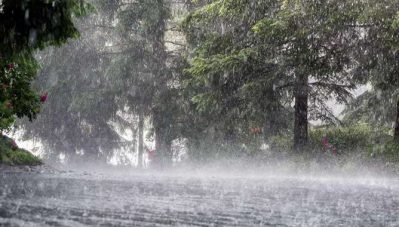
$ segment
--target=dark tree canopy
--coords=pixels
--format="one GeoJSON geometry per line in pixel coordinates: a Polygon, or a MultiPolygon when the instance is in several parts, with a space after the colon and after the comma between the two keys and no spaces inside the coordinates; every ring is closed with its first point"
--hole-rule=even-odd
{"type": "Polygon", "coordinates": [[[0,33],[2,34],[0,38],[0,80],[2,87],[0,94],[1,130],[8,129],[13,122],[15,117],[21,118],[25,116],[32,120],[40,110],[40,101],[44,101],[48,96],[40,98],[38,94],[31,88],[31,84],[37,73],[38,65],[33,55],[35,50],[43,48],[50,45],[60,45],[66,42],[68,38],[77,38],[79,34],[72,21],[73,17],[82,15],[91,7],[82,1],[74,0],[59,1],[29,0],[2,0],[0,6],[0,33]]]}
{"type": "Polygon", "coordinates": [[[0,51],[2,54],[2,58],[22,52],[29,52],[37,49],[41,49],[49,45],[60,45],[64,43],[70,38],[77,38],[79,34],[73,23],[73,17],[84,15],[89,5],[79,0],[68,0],[60,1],[52,0],[48,1],[40,0],[3,0],[1,5],[0,18],[0,31],[2,34],[0,42],[0,51]]]}

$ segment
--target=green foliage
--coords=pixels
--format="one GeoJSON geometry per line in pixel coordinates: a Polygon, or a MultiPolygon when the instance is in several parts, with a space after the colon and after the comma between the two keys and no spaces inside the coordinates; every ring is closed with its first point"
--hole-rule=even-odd
{"type": "MultiPolygon", "coordinates": [[[[66,161],[70,161],[76,156],[77,161],[89,156],[94,156],[101,161],[106,162],[114,150],[123,146],[131,148],[132,143],[115,131],[114,124],[108,124],[111,122],[121,126],[121,130],[128,129],[136,130],[135,125],[119,115],[120,112],[134,115],[141,112],[149,119],[153,117],[155,110],[162,112],[162,118],[159,124],[167,128],[175,125],[174,115],[179,107],[175,102],[177,94],[176,89],[167,86],[172,76],[170,68],[166,66],[166,61],[170,59],[165,50],[163,37],[166,29],[165,25],[169,17],[169,5],[160,0],[141,0],[133,2],[114,0],[93,0],[93,4],[96,8],[96,13],[87,18],[76,20],[76,27],[81,29],[81,39],[71,42],[61,48],[44,51],[39,54],[41,61],[44,66],[34,85],[41,90],[48,91],[52,98],[48,102],[34,124],[22,123],[28,135],[39,137],[57,159],[59,152],[66,154],[66,161]],[[80,157],[76,150],[84,150],[84,157],[80,157]],[[99,150],[105,151],[100,154],[99,150]]],[[[168,129],[168,140],[174,139],[177,130],[168,129]]]]}
{"type": "Polygon", "coordinates": [[[4,164],[13,165],[38,165],[42,164],[41,160],[33,155],[29,152],[25,150],[18,148],[13,140],[5,136],[1,136],[0,141],[0,163],[4,164]]]}
{"type": "Polygon", "coordinates": [[[161,0],[139,0],[132,4],[131,4],[124,8],[120,7],[120,11],[118,14],[119,22],[119,26],[121,26],[123,31],[129,31],[128,33],[134,31],[139,34],[146,35],[142,38],[147,38],[162,37],[164,30],[161,28],[164,27],[165,19],[169,17],[169,7],[161,0]]]}
{"type": "Polygon", "coordinates": [[[392,164],[396,164],[396,166],[399,162],[399,143],[391,141],[389,141],[389,142],[375,146],[369,149],[370,156],[378,159],[382,159],[385,163],[389,165],[392,164]]]}
{"type": "Polygon", "coordinates": [[[344,120],[355,122],[360,120],[372,124],[390,127],[396,116],[396,106],[398,98],[398,84],[399,86],[398,73],[399,66],[398,62],[399,56],[397,49],[399,40],[397,21],[399,6],[398,2],[381,0],[376,2],[364,11],[362,19],[364,24],[371,25],[368,29],[367,39],[359,43],[360,50],[362,50],[357,58],[363,69],[366,73],[362,77],[363,82],[371,85],[371,89],[366,92],[352,101],[346,110],[346,119],[344,120]]]}
{"type": "Polygon", "coordinates": [[[79,34],[72,21],[73,17],[78,16],[82,16],[93,9],[85,1],[73,0],[66,0],[62,1],[52,0],[47,1],[43,0],[37,0],[33,1],[27,0],[3,0],[1,5],[2,9],[0,13],[0,31],[3,35],[0,39],[1,44],[0,49],[3,58],[22,52],[30,53],[36,49],[42,49],[50,45],[60,45],[66,42],[70,38],[77,38],[79,34]]]}
{"type": "MultiPolygon", "coordinates": [[[[364,83],[375,75],[376,83],[383,83],[397,87],[397,52],[394,48],[399,40],[395,28],[397,21],[398,3],[384,0],[378,1],[296,1],[245,1],[215,0],[207,3],[187,16],[182,25],[193,51],[189,59],[190,67],[186,71],[189,78],[185,81],[187,88],[192,90],[191,99],[197,110],[206,117],[216,119],[215,124],[231,124],[240,127],[235,121],[255,120],[262,124],[268,122],[287,121],[286,115],[281,113],[290,113],[290,103],[299,90],[306,94],[310,119],[336,124],[341,121],[334,116],[333,111],[325,101],[334,99],[340,103],[347,103],[352,97],[351,91],[355,89],[356,85],[364,83]],[[308,82],[302,85],[297,78],[307,78],[308,82]]],[[[391,90],[385,90],[390,94],[397,94],[391,90]]]]}
{"type": "Polygon", "coordinates": [[[268,142],[269,145],[271,150],[274,152],[287,152],[292,150],[292,141],[291,137],[293,136],[281,135],[276,135],[278,136],[273,136],[269,138],[267,142],[268,142]]]}
{"type": "Polygon", "coordinates": [[[374,89],[365,92],[352,100],[347,104],[349,104],[343,112],[344,116],[343,122],[347,124],[355,124],[363,122],[380,127],[391,127],[394,120],[396,116],[396,97],[392,90],[393,86],[388,89],[374,89]]]}
{"type": "Polygon", "coordinates": [[[377,129],[367,124],[355,124],[357,125],[343,126],[337,127],[317,128],[310,131],[310,145],[312,149],[323,150],[323,145],[322,143],[323,137],[327,137],[329,143],[336,147],[338,151],[344,152],[350,152],[360,150],[366,150],[370,147],[380,143],[386,142],[387,138],[390,138],[389,134],[387,129],[377,129]]]}
{"type": "Polygon", "coordinates": [[[189,153],[188,153],[190,161],[203,164],[217,160],[225,160],[244,159],[248,158],[249,159],[254,158],[262,154],[260,147],[263,141],[262,135],[255,135],[244,132],[236,136],[235,140],[223,140],[217,139],[221,136],[216,132],[209,132],[208,135],[203,134],[200,140],[190,140],[188,149],[189,153]]]}
{"type": "Polygon", "coordinates": [[[14,151],[10,151],[0,152],[1,160],[2,163],[9,165],[38,165],[42,164],[41,160],[33,155],[27,151],[25,150],[19,149],[14,151]]]}
{"type": "MultiPolygon", "coordinates": [[[[308,152],[313,152],[317,153],[325,151],[323,140],[326,137],[329,143],[335,147],[340,154],[350,154],[358,152],[364,153],[368,153],[371,149],[375,149],[391,142],[392,138],[389,134],[389,128],[379,127],[379,129],[368,124],[352,124],[354,125],[340,126],[320,126],[311,129],[309,133],[309,143],[305,150],[308,152]]],[[[292,147],[290,141],[290,135],[283,135],[279,136],[271,137],[268,141],[271,150],[277,152],[286,152],[292,150],[292,147]]]]}
{"type": "MultiPolygon", "coordinates": [[[[79,33],[73,22],[76,17],[80,17],[94,11],[92,6],[80,0],[3,0],[0,4],[0,31],[3,35],[0,38],[0,81],[1,85],[0,92],[0,131],[7,130],[16,118],[20,118],[27,117],[31,122],[40,111],[40,102],[44,102],[47,98],[47,96],[39,98],[38,94],[31,86],[39,68],[37,61],[34,57],[35,51],[53,45],[58,46],[67,42],[68,39],[79,37],[79,33]]],[[[22,152],[18,153],[10,153],[11,161],[17,163],[19,159],[23,160],[20,162],[29,161],[29,156],[22,152]]]]}
{"type": "Polygon", "coordinates": [[[118,19],[117,28],[118,34],[122,38],[118,41],[123,43],[122,53],[113,58],[108,70],[107,75],[113,77],[112,90],[120,92],[117,94],[122,100],[121,105],[127,105],[135,111],[139,110],[147,113],[151,113],[151,108],[159,97],[166,94],[158,94],[157,91],[163,90],[167,91],[164,86],[166,81],[170,79],[170,70],[165,66],[166,56],[164,44],[164,34],[166,30],[166,21],[170,16],[169,5],[161,0],[140,0],[131,4],[120,4],[116,16],[118,19]]]}
{"type": "MultiPolygon", "coordinates": [[[[40,139],[48,153],[49,158],[58,159],[60,153],[66,154],[66,159],[71,160],[74,150],[84,150],[87,155],[97,155],[100,145],[105,150],[104,157],[115,147],[121,145],[113,141],[119,141],[117,133],[113,130],[111,125],[107,124],[114,116],[118,109],[114,93],[109,88],[109,84],[102,74],[109,63],[109,59],[105,58],[94,51],[94,44],[86,35],[92,31],[84,31],[80,41],[73,41],[60,48],[49,48],[45,51],[39,53],[42,69],[32,85],[38,90],[48,92],[49,98],[42,107],[40,113],[33,123],[26,121],[17,121],[26,133],[26,137],[40,139]]],[[[82,26],[80,20],[76,26],[82,26]]],[[[84,161],[82,157],[76,159],[84,161]]]]}
{"type": "Polygon", "coordinates": [[[76,38],[79,34],[72,21],[73,17],[77,16],[81,16],[91,9],[90,6],[82,1],[74,0],[57,1],[53,0],[49,1],[39,0],[32,1],[22,0],[3,0],[1,3],[0,18],[0,31],[3,35],[0,38],[0,81],[1,85],[0,98],[0,130],[8,129],[16,117],[21,118],[26,116],[30,120],[34,119],[40,110],[39,95],[31,88],[31,84],[35,77],[38,69],[38,65],[33,55],[34,51],[50,45],[60,45],[66,42],[70,38],[76,38]]]}
{"type": "Polygon", "coordinates": [[[264,46],[250,29],[259,18],[269,15],[275,9],[277,1],[241,1],[220,0],[207,3],[190,13],[181,24],[186,35],[192,52],[188,59],[189,67],[184,71],[185,75],[183,82],[186,97],[192,108],[192,121],[197,122],[194,126],[195,130],[191,128],[192,133],[183,135],[194,140],[203,138],[196,135],[200,130],[204,133],[215,130],[216,135],[213,142],[221,144],[232,143],[239,148],[242,143],[249,144],[239,139],[247,132],[246,128],[254,126],[264,129],[266,137],[288,129],[286,122],[290,107],[284,103],[287,96],[286,92],[278,89],[285,77],[275,67],[275,61],[271,59],[271,54],[260,47],[264,46]]]}
{"type": "Polygon", "coordinates": [[[0,72],[0,83],[1,87],[0,94],[0,113],[2,113],[0,119],[0,129],[1,131],[9,129],[14,121],[15,117],[19,117],[20,118],[26,116],[29,120],[33,120],[36,116],[40,109],[39,97],[36,92],[31,89],[31,81],[35,78],[36,72],[34,62],[33,60],[28,61],[19,59],[21,61],[16,61],[3,66],[0,72]]]}

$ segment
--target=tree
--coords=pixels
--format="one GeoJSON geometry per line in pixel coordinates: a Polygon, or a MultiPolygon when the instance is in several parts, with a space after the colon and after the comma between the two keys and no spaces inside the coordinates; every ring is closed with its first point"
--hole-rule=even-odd
{"type": "Polygon", "coordinates": [[[363,28],[364,36],[364,40],[359,43],[359,54],[355,57],[361,66],[361,70],[366,72],[361,79],[364,84],[368,82],[372,89],[357,97],[346,110],[346,118],[350,121],[361,119],[369,123],[379,126],[390,127],[393,120],[395,126],[394,130],[395,140],[399,142],[399,99],[398,95],[399,79],[398,80],[399,67],[398,63],[399,57],[398,53],[399,43],[399,38],[398,34],[399,26],[399,3],[390,1],[380,0],[382,1],[374,1],[367,6],[359,18],[358,26],[363,28]]]}
{"type": "Polygon", "coordinates": [[[198,125],[203,125],[203,131],[217,131],[226,144],[240,143],[238,138],[250,136],[249,127],[261,127],[266,135],[271,136],[276,135],[285,128],[284,119],[276,116],[287,116],[283,113],[289,112],[289,108],[284,102],[284,94],[274,89],[279,83],[281,75],[274,71],[275,63],[263,60],[270,54],[259,49],[260,44],[251,29],[255,21],[259,20],[263,15],[268,15],[276,6],[276,1],[269,1],[262,3],[247,1],[214,1],[203,6],[190,14],[185,20],[183,24],[192,52],[189,59],[190,67],[186,71],[188,76],[185,80],[187,85],[186,90],[202,119],[198,125]]]}
{"type": "Polygon", "coordinates": [[[31,89],[31,84],[37,73],[38,65],[33,55],[35,50],[44,48],[50,45],[60,45],[64,43],[70,38],[76,38],[79,34],[72,22],[73,17],[85,14],[90,7],[82,1],[73,0],[61,1],[51,1],[3,0],[0,4],[1,8],[0,15],[0,31],[3,35],[0,38],[0,77],[2,88],[0,95],[1,130],[8,129],[11,125],[15,117],[21,118],[26,116],[31,120],[35,118],[40,109],[40,97],[35,91],[31,89]]]}
{"type": "Polygon", "coordinates": [[[48,91],[53,94],[63,95],[63,100],[50,100],[38,122],[31,126],[25,127],[32,134],[39,136],[51,145],[50,150],[55,150],[82,159],[87,155],[105,161],[113,155],[115,149],[134,142],[126,141],[114,131],[112,126],[116,126],[123,130],[131,128],[134,133],[138,130],[139,149],[138,158],[144,154],[143,134],[145,126],[144,120],[151,120],[159,144],[165,143],[166,152],[162,152],[163,148],[159,148],[159,154],[170,154],[170,143],[176,136],[175,130],[172,130],[176,106],[174,102],[177,91],[170,83],[175,80],[170,69],[174,63],[170,52],[166,50],[164,36],[167,31],[166,24],[168,20],[171,6],[160,1],[138,1],[134,2],[106,0],[92,2],[97,10],[96,14],[82,21],[76,21],[78,29],[82,31],[82,37],[79,41],[69,43],[67,47],[39,54],[45,66],[42,71],[42,80],[36,81],[40,88],[48,91]],[[134,117],[138,122],[133,121],[128,122],[119,115],[120,111],[134,117]],[[57,121],[57,114],[66,120],[62,122],[57,121]],[[51,120],[51,124],[44,123],[51,120]],[[155,112],[158,116],[155,120],[155,112]]]}
{"type": "Polygon", "coordinates": [[[139,163],[141,163],[143,151],[142,140],[144,115],[150,115],[153,124],[156,144],[156,161],[160,166],[169,165],[171,158],[171,153],[170,148],[173,137],[170,133],[170,125],[173,124],[170,116],[174,114],[169,112],[171,89],[167,84],[171,79],[171,72],[167,66],[168,54],[166,50],[164,37],[167,29],[166,24],[170,16],[169,8],[170,6],[161,0],[140,0],[133,3],[121,3],[117,12],[119,30],[121,39],[117,45],[121,46],[119,55],[113,59],[111,72],[116,78],[115,88],[129,91],[128,94],[121,92],[121,98],[139,117],[139,163]]]}
{"type": "MultiPolygon", "coordinates": [[[[341,102],[345,102],[350,95],[350,90],[356,86],[351,71],[356,65],[351,56],[361,35],[354,27],[359,11],[351,2],[345,3],[338,1],[319,1],[315,2],[301,1],[241,1],[219,0],[208,4],[190,15],[186,21],[189,38],[197,47],[194,52],[195,57],[191,62],[191,67],[188,71],[200,85],[209,85],[210,89],[203,89],[195,96],[194,101],[201,107],[208,107],[214,110],[227,107],[226,103],[217,106],[215,100],[236,99],[229,103],[243,103],[244,110],[254,111],[254,106],[244,106],[250,103],[263,103],[263,107],[259,111],[271,124],[277,121],[271,116],[276,116],[276,111],[289,109],[291,102],[291,97],[295,97],[294,114],[294,148],[299,151],[307,144],[308,124],[309,117],[330,121],[337,121],[325,102],[330,98],[334,98],[341,102]],[[233,91],[242,91],[249,87],[253,94],[259,94],[244,101],[245,95],[233,91]]],[[[232,118],[242,118],[238,115],[232,118]]]]}
{"type": "Polygon", "coordinates": [[[356,82],[353,71],[359,66],[353,58],[358,42],[362,37],[361,31],[357,27],[357,21],[362,8],[361,4],[355,1],[348,1],[344,3],[340,1],[318,1],[314,2],[298,1],[284,1],[280,9],[273,18],[266,18],[260,21],[254,28],[255,32],[262,36],[267,45],[271,45],[279,60],[280,68],[292,78],[287,84],[292,86],[295,102],[294,149],[300,150],[307,144],[308,116],[324,120],[333,116],[324,101],[333,98],[344,104],[350,96],[349,90],[355,88],[356,82]]]}
{"type": "Polygon", "coordinates": [[[68,41],[62,48],[49,48],[36,54],[42,69],[33,84],[36,89],[48,92],[50,97],[36,121],[31,124],[23,120],[20,124],[28,137],[39,139],[45,147],[46,154],[50,159],[59,160],[60,153],[65,155],[65,161],[69,163],[84,162],[88,160],[104,163],[111,158],[116,148],[129,148],[133,143],[121,137],[116,131],[113,123],[126,124],[126,121],[117,114],[119,107],[115,95],[116,91],[111,88],[111,79],[105,76],[113,54],[107,44],[117,38],[112,26],[114,13],[111,1],[101,1],[104,6],[93,0],[92,7],[96,7],[95,13],[80,19],[74,18],[75,27],[80,31],[80,39],[68,41]]]}

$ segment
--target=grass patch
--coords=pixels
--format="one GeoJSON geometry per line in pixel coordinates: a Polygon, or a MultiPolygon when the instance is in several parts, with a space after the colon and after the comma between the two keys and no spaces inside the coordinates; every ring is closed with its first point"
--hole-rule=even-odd
{"type": "Polygon", "coordinates": [[[10,138],[3,135],[1,136],[0,137],[0,164],[15,165],[38,165],[42,164],[42,161],[37,157],[30,153],[30,152],[23,149],[19,148],[18,147],[14,141],[10,138]]]}

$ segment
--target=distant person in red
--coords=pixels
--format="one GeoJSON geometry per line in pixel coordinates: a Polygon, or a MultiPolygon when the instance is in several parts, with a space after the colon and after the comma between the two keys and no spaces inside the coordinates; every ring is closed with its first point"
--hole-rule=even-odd
{"type": "Polygon", "coordinates": [[[338,154],[336,149],[334,145],[333,147],[333,145],[329,143],[329,140],[326,134],[322,139],[322,144],[324,149],[328,151],[329,150],[335,155],[337,155],[338,154]]]}

